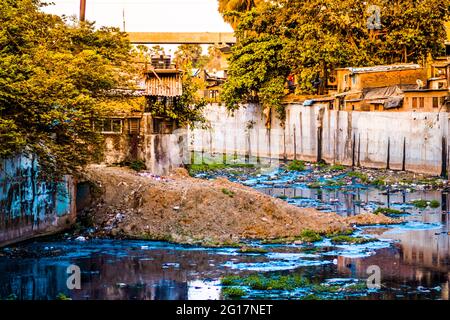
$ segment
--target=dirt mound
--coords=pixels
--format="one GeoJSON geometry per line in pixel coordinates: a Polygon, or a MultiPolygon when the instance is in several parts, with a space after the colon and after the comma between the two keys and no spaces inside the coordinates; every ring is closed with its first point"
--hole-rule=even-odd
{"type": "MultiPolygon", "coordinates": [[[[189,177],[183,169],[177,170],[167,177],[142,176],[128,169],[113,167],[92,166],[87,169],[86,176],[102,190],[102,196],[90,210],[93,222],[102,235],[123,236],[144,239],[165,240],[183,243],[222,244],[237,242],[241,239],[270,239],[286,237],[294,237],[300,234],[302,230],[309,229],[319,232],[332,232],[348,230],[357,221],[341,217],[334,213],[325,213],[312,209],[299,208],[288,204],[284,201],[263,194],[252,189],[221,178],[214,180],[202,180],[189,177]]],[[[378,223],[386,217],[382,215],[370,215],[376,217],[378,223]]],[[[369,224],[370,217],[366,216],[365,224],[369,224]]]]}

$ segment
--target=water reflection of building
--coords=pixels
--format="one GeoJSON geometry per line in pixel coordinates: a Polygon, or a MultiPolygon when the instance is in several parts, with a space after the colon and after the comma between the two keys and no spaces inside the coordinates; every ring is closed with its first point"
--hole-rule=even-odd
{"type": "MultiPolygon", "coordinates": [[[[448,234],[449,230],[448,224],[449,214],[444,214],[445,225],[442,229],[422,230],[412,230],[399,233],[395,233],[383,234],[382,236],[400,241],[395,247],[379,250],[376,255],[361,259],[342,257],[338,257],[338,268],[340,273],[360,278],[368,278],[367,269],[371,265],[379,266],[381,270],[382,282],[389,282],[394,281],[400,283],[410,283],[417,286],[422,286],[427,288],[434,287],[439,284],[441,288],[440,294],[442,299],[449,299],[450,291],[449,285],[450,279],[450,238],[448,234]]],[[[443,216],[439,214],[434,215],[438,218],[443,216]]]]}
{"type": "MultiPolygon", "coordinates": [[[[117,248],[107,254],[108,246],[93,249],[90,255],[71,259],[65,256],[53,258],[39,259],[0,259],[0,299],[5,298],[13,293],[21,300],[54,300],[60,292],[76,300],[134,300],[186,300],[191,298],[218,299],[220,292],[214,284],[196,281],[200,278],[219,278],[223,273],[222,269],[215,267],[228,261],[228,255],[212,255],[207,251],[189,251],[162,249],[158,250],[140,250],[117,248]],[[66,283],[68,276],[66,272],[67,267],[72,264],[78,265],[82,271],[81,284],[81,290],[68,290],[66,283]]],[[[76,246],[73,251],[82,250],[76,246]]],[[[93,248],[85,248],[84,253],[88,250],[93,248]]]]}

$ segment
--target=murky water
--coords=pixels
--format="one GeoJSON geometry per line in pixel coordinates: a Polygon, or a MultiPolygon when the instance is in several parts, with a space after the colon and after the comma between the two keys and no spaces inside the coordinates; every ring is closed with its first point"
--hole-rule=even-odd
{"type": "MultiPolygon", "coordinates": [[[[301,275],[315,284],[345,286],[351,283],[364,283],[368,277],[367,268],[375,266],[381,270],[381,289],[362,289],[356,292],[338,291],[315,293],[317,298],[328,299],[450,299],[450,234],[447,194],[439,191],[432,191],[400,189],[385,190],[354,184],[337,187],[310,189],[301,181],[299,174],[287,173],[273,173],[260,176],[234,176],[233,179],[270,195],[283,198],[290,203],[302,207],[314,207],[324,212],[333,211],[343,215],[353,215],[372,210],[378,207],[390,207],[404,211],[407,222],[393,226],[375,226],[358,228],[356,235],[367,237],[377,237],[380,241],[357,245],[334,245],[327,239],[312,245],[261,245],[269,251],[265,254],[242,254],[235,248],[211,249],[145,241],[92,240],[84,242],[72,240],[43,240],[4,249],[0,258],[0,298],[31,299],[55,299],[60,293],[77,300],[90,299],[223,299],[220,278],[227,275],[249,275],[257,273],[268,275],[301,275]],[[69,290],[66,283],[68,276],[66,270],[69,265],[78,265],[81,270],[81,290],[69,290]],[[440,200],[443,208],[418,210],[409,203],[414,199],[440,200]]],[[[311,295],[310,289],[306,288],[288,291],[258,290],[246,289],[245,299],[267,298],[274,299],[302,299],[311,295]]]]}

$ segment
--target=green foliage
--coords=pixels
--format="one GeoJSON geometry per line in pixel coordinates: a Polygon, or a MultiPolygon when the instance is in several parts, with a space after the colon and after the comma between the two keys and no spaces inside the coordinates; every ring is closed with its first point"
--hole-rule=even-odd
{"type": "Polygon", "coordinates": [[[230,59],[230,64],[228,72],[229,77],[223,88],[221,95],[221,99],[225,101],[226,107],[230,110],[235,110],[239,108],[239,103],[246,101],[254,101],[258,100],[264,108],[272,108],[276,110],[280,119],[284,119],[284,107],[281,102],[284,96],[284,85],[286,77],[289,75],[289,68],[284,62],[281,54],[284,46],[283,39],[274,34],[265,34],[255,38],[242,39],[242,41],[232,49],[233,53],[230,59]]]}
{"type": "Polygon", "coordinates": [[[430,208],[434,208],[435,209],[440,207],[441,205],[441,203],[437,200],[431,200],[429,204],[430,208]]]}
{"type": "Polygon", "coordinates": [[[5,300],[13,301],[18,300],[18,296],[15,294],[14,293],[10,294],[9,296],[7,296],[5,300]]]}
{"type": "Polygon", "coordinates": [[[304,171],[306,169],[305,162],[300,160],[293,160],[288,164],[287,169],[291,171],[304,171]]]}
{"type": "Polygon", "coordinates": [[[233,198],[235,194],[236,193],[226,188],[222,188],[222,193],[232,198],[233,198]]]}
{"type": "Polygon", "coordinates": [[[335,164],[331,166],[328,169],[328,171],[332,172],[345,170],[347,168],[343,165],[339,164],[335,164]]]}
{"type": "Polygon", "coordinates": [[[247,101],[258,101],[266,108],[273,108],[278,111],[279,119],[284,120],[283,100],[286,80],[289,75],[295,75],[298,83],[297,94],[324,94],[327,81],[333,71],[338,67],[361,66],[408,62],[423,62],[431,56],[436,57],[443,53],[446,36],[444,24],[450,16],[450,0],[439,1],[421,0],[416,1],[402,0],[393,3],[387,0],[375,0],[371,2],[331,0],[291,1],[287,0],[269,1],[245,1],[219,0],[219,9],[231,23],[236,24],[236,34],[239,41],[233,49],[229,69],[229,77],[221,97],[229,110],[237,109],[239,103],[247,101]],[[367,25],[369,18],[368,5],[379,5],[381,16],[381,31],[374,30],[367,25]]]}
{"type": "Polygon", "coordinates": [[[238,169],[248,169],[255,168],[255,164],[238,163],[234,164],[214,163],[206,163],[202,164],[193,164],[189,165],[189,172],[191,175],[203,172],[210,172],[223,170],[231,168],[238,169]]]}
{"type": "Polygon", "coordinates": [[[321,300],[322,300],[324,299],[319,296],[315,294],[309,294],[305,296],[300,300],[310,301],[321,300]]]}
{"type": "Polygon", "coordinates": [[[239,298],[246,295],[246,291],[243,289],[236,287],[230,287],[228,288],[223,288],[222,290],[222,294],[227,297],[232,298],[239,298]]]}
{"type": "Polygon", "coordinates": [[[424,209],[428,207],[428,201],[426,200],[414,200],[412,203],[415,207],[420,209],[424,209]]]}
{"type": "Polygon", "coordinates": [[[72,300],[71,298],[67,296],[63,293],[59,293],[56,298],[56,300],[72,300]]]}
{"type": "Polygon", "coordinates": [[[322,240],[322,236],[317,232],[312,230],[306,229],[302,231],[299,236],[299,240],[310,243],[320,241],[322,240]]]}
{"type": "Polygon", "coordinates": [[[378,178],[370,182],[371,185],[378,186],[385,186],[386,184],[386,182],[384,178],[383,177],[379,177],[381,178],[378,178]]]}
{"type": "Polygon", "coordinates": [[[205,66],[210,57],[202,55],[202,49],[200,45],[196,44],[181,44],[175,53],[175,57],[174,61],[176,65],[183,68],[185,66],[190,65],[194,68],[201,68],[205,66]]]}
{"type": "Polygon", "coordinates": [[[240,284],[241,282],[241,277],[237,276],[227,276],[222,278],[221,279],[221,284],[224,286],[236,286],[240,284]]]}
{"type": "Polygon", "coordinates": [[[240,22],[241,14],[246,12],[250,10],[260,4],[264,2],[264,0],[218,0],[219,7],[219,11],[223,16],[224,20],[229,23],[233,26],[233,28],[237,27],[238,23],[240,22]]]}
{"type": "Polygon", "coordinates": [[[201,89],[201,85],[191,74],[192,65],[189,61],[186,65],[181,66],[183,71],[182,82],[182,86],[183,90],[180,98],[174,100],[174,104],[166,104],[153,99],[148,101],[152,115],[167,118],[176,121],[178,126],[187,126],[194,127],[199,124],[204,125],[206,120],[203,114],[203,111],[207,103],[205,99],[198,96],[197,92],[201,89]]]}
{"type": "Polygon", "coordinates": [[[287,290],[291,291],[305,286],[309,284],[308,280],[298,275],[276,276],[271,277],[263,275],[251,275],[247,277],[242,279],[242,284],[249,286],[252,290],[287,290]]]}
{"type": "Polygon", "coordinates": [[[377,239],[373,238],[353,237],[346,235],[340,235],[332,237],[330,239],[332,243],[340,244],[344,243],[351,244],[361,244],[378,241],[377,239]]]}
{"type": "Polygon", "coordinates": [[[146,166],[144,162],[139,160],[138,161],[134,161],[130,163],[129,167],[134,170],[139,172],[146,169],[146,166]]]}
{"type": "Polygon", "coordinates": [[[398,214],[402,214],[405,213],[399,210],[388,208],[383,207],[379,207],[372,213],[375,214],[390,214],[394,215],[398,214]]]}
{"type": "Polygon", "coordinates": [[[347,174],[347,176],[352,177],[359,179],[362,183],[367,183],[369,180],[369,176],[368,178],[367,174],[360,172],[352,171],[347,174]]]}
{"type": "Polygon", "coordinates": [[[0,98],[0,157],[6,157],[23,151],[37,155],[38,160],[47,177],[79,171],[79,167],[98,158],[101,148],[102,136],[93,129],[92,120],[102,117],[101,103],[109,99],[112,88],[130,88],[130,78],[131,65],[130,44],[125,34],[114,28],[106,28],[94,29],[93,23],[81,23],[41,12],[39,8],[41,4],[39,0],[0,0],[0,98]]]}
{"type": "Polygon", "coordinates": [[[334,293],[340,291],[341,287],[336,285],[318,284],[316,284],[312,286],[312,290],[313,290],[315,294],[328,293],[334,293]]]}
{"type": "Polygon", "coordinates": [[[441,204],[440,203],[438,200],[426,201],[428,200],[414,200],[412,203],[416,208],[421,209],[426,209],[427,207],[434,208],[434,209],[439,208],[441,204]]]}
{"type": "Polygon", "coordinates": [[[239,250],[237,251],[240,253],[246,253],[263,254],[268,253],[268,250],[265,249],[260,247],[250,247],[246,246],[248,247],[243,247],[239,250]]]}

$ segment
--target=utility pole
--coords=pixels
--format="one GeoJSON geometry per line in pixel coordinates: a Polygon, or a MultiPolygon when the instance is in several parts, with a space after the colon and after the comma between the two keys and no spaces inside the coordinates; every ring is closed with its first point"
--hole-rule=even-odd
{"type": "Polygon", "coordinates": [[[125,10],[123,7],[123,32],[126,32],[126,28],[125,15],[125,10]]]}
{"type": "Polygon", "coordinates": [[[80,16],[79,18],[80,22],[84,22],[85,21],[86,5],[86,0],[80,0],[80,16]]]}

